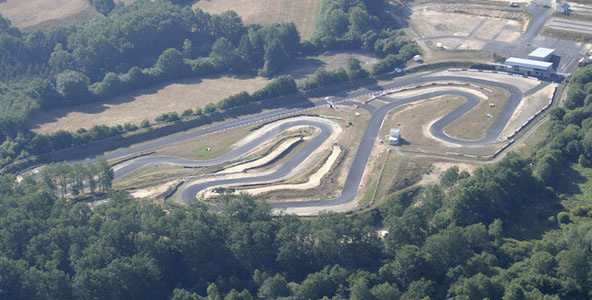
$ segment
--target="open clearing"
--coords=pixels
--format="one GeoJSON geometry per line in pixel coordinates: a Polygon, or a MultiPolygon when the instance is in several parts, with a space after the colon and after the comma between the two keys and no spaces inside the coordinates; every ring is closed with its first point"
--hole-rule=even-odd
{"type": "Polygon", "coordinates": [[[407,105],[389,114],[385,120],[379,134],[379,138],[383,138],[389,134],[390,128],[397,128],[401,129],[401,136],[403,140],[403,145],[411,144],[415,146],[437,146],[442,145],[436,139],[426,136],[425,132],[429,132],[429,128],[425,127],[462,105],[466,101],[462,97],[450,95],[445,95],[428,99],[407,105]]]}
{"type": "Polygon", "coordinates": [[[446,134],[457,138],[466,139],[478,139],[484,137],[509,99],[509,93],[505,90],[497,88],[487,87],[494,91],[493,95],[488,93],[488,99],[481,99],[479,104],[468,112],[452,122],[444,128],[446,134]],[[494,104],[493,108],[490,104],[494,104]],[[492,117],[488,117],[489,113],[492,117]]]}
{"type": "Polygon", "coordinates": [[[592,22],[587,22],[574,20],[563,18],[552,18],[547,22],[546,26],[555,29],[564,30],[579,33],[588,34],[592,34],[592,22]]]}
{"type": "MultiPolygon", "coordinates": [[[[95,125],[121,125],[127,122],[138,125],[145,119],[152,121],[161,114],[176,111],[180,114],[185,110],[189,108],[203,107],[210,103],[215,103],[228,96],[244,91],[251,93],[265,86],[270,81],[264,77],[246,78],[242,79],[224,76],[217,78],[188,78],[159,84],[155,86],[134,91],[105,101],[69,107],[34,112],[28,119],[28,124],[32,131],[39,133],[53,132],[60,130],[75,131],[80,128],[89,128],[95,125]]],[[[319,68],[325,68],[330,70],[345,66],[347,59],[352,55],[361,61],[363,67],[369,68],[379,60],[375,58],[358,53],[329,51],[318,56],[311,57],[294,62],[283,74],[290,74],[299,82],[314,75],[319,68]]]]}
{"type": "Polygon", "coordinates": [[[94,125],[114,125],[128,123],[139,124],[144,118],[152,121],[162,113],[174,111],[179,112],[189,108],[203,107],[209,103],[216,102],[226,97],[243,91],[252,92],[261,88],[267,84],[269,80],[260,77],[249,79],[239,79],[227,77],[212,79],[201,79],[191,78],[177,81],[171,84],[161,84],[154,87],[138,90],[129,94],[98,103],[91,103],[83,105],[35,112],[29,119],[30,126],[34,132],[40,133],[53,132],[59,130],[75,131],[80,128],[88,128],[94,125]]]}
{"type": "Polygon", "coordinates": [[[79,24],[87,20],[94,15],[97,17],[101,15],[92,8],[87,0],[8,0],[0,4],[0,12],[2,16],[10,20],[12,24],[20,29],[24,29],[43,24],[59,24],[68,25],[79,24]]]}
{"type": "Polygon", "coordinates": [[[457,5],[435,4],[431,5],[422,5],[414,7],[409,21],[411,29],[418,35],[420,40],[431,46],[440,43],[448,50],[481,50],[487,42],[494,41],[511,42],[516,40],[520,35],[523,29],[523,21],[527,18],[524,14],[518,11],[507,10],[478,6],[461,7],[457,5]]]}
{"type": "Polygon", "coordinates": [[[199,8],[207,12],[218,14],[230,10],[234,11],[242,18],[244,23],[249,24],[264,24],[288,22],[294,22],[301,34],[301,39],[309,39],[313,31],[317,16],[317,12],[321,2],[320,0],[300,0],[296,1],[288,0],[275,0],[271,1],[267,0],[202,0],[193,5],[194,8],[199,8]]]}
{"type": "Polygon", "coordinates": [[[550,102],[553,95],[553,91],[557,88],[557,83],[553,83],[535,93],[529,96],[523,98],[500,136],[500,139],[504,139],[512,133],[525,122],[537,112],[550,102]]]}

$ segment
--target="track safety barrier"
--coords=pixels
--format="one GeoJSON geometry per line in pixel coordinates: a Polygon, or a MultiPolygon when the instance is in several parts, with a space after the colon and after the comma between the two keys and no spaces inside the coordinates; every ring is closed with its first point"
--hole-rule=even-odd
{"type": "Polygon", "coordinates": [[[542,81],[538,78],[536,77],[519,74],[512,73],[503,71],[491,70],[474,69],[456,68],[449,68],[448,71],[451,72],[462,72],[460,71],[467,72],[473,72],[484,73],[499,74],[511,76],[514,76],[523,78],[537,80],[541,85],[542,81]]]}
{"type": "MultiPolygon", "coordinates": [[[[482,90],[492,94],[495,92],[488,88],[479,85],[471,84],[463,82],[432,82],[430,83],[426,83],[409,87],[397,89],[392,89],[382,93],[378,94],[371,94],[372,96],[368,99],[363,102],[362,100],[363,104],[367,104],[372,101],[384,96],[391,95],[402,92],[434,86],[468,86],[482,90]]],[[[361,96],[354,98],[358,99],[369,96],[368,94],[361,96]]]]}
{"type": "Polygon", "coordinates": [[[546,110],[550,107],[551,107],[553,103],[553,99],[555,98],[557,90],[556,86],[553,91],[552,96],[548,103],[548,104],[543,107],[533,115],[518,128],[511,134],[506,138],[508,139],[512,139],[517,135],[535,119],[546,110]]]}

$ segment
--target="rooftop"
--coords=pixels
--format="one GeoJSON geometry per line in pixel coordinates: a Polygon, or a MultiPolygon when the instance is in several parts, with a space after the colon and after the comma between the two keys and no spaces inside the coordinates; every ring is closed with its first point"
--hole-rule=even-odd
{"type": "Polygon", "coordinates": [[[548,62],[540,61],[520,58],[510,57],[505,62],[506,65],[531,68],[533,69],[549,71],[553,64],[554,63],[548,62]]]}
{"type": "Polygon", "coordinates": [[[531,57],[530,56],[536,57],[545,58],[552,54],[555,50],[556,49],[545,48],[539,47],[533,51],[527,56],[531,57]]]}
{"type": "Polygon", "coordinates": [[[397,137],[397,139],[400,135],[400,129],[396,129],[392,128],[390,130],[390,136],[393,137],[397,137]]]}

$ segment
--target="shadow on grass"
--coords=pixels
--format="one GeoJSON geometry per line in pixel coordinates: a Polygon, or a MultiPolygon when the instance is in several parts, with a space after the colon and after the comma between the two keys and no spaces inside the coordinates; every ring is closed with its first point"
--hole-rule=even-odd
{"type": "Polygon", "coordinates": [[[530,203],[511,211],[509,216],[503,220],[504,232],[505,236],[522,240],[541,239],[547,230],[557,229],[558,225],[555,218],[559,212],[563,211],[564,207],[560,204],[560,199],[551,193],[546,193],[543,195],[532,195],[530,203]]]}
{"type": "Polygon", "coordinates": [[[540,195],[529,195],[531,200],[529,204],[511,211],[509,216],[504,224],[504,229],[506,234],[511,237],[519,239],[540,239],[546,231],[558,228],[556,217],[558,213],[566,209],[562,203],[562,200],[582,193],[580,185],[586,183],[588,179],[571,166],[563,169],[554,187],[555,193],[547,191],[540,195]]]}
{"type": "Polygon", "coordinates": [[[571,166],[570,166],[563,169],[561,174],[557,177],[557,181],[554,187],[555,190],[558,195],[569,197],[577,194],[581,194],[582,192],[580,185],[586,182],[587,178],[583,176],[576,170],[571,166]]]}

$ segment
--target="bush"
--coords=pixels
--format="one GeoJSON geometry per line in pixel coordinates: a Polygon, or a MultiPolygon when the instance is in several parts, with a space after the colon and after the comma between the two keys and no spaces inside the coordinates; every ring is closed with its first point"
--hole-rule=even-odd
{"type": "Polygon", "coordinates": [[[203,113],[208,114],[213,113],[216,109],[216,105],[213,104],[213,103],[209,103],[211,104],[206,105],[203,110],[203,113]]]}
{"type": "Polygon", "coordinates": [[[294,94],[298,92],[298,88],[294,79],[291,75],[284,75],[280,76],[269,83],[264,87],[254,92],[251,97],[253,101],[259,101],[273,98],[281,96],[294,94]]]}
{"type": "Polygon", "coordinates": [[[579,216],[581,217],[586,216],[592,211],[592,207],[588,206],[580,205],[575,207],[570,210],[570,213],[575,216],[579,216]]]}
{"type": "Polygon", "coordinates": [[[313,78],[307,80],[300,85],[299,89],[303,91],[309,91],[317,88],[329,86],[335,84],[341,83],[349,81],[349,78],[345,69],[341,68],[334,71],[328,71],[324,69],[320,69],[313,78]]]}
{"type": "Polygon", "coordinates": [[[170,119],[167,118],[169,117],[167,113],[164,113],[160,115],[155,118],[155,122],[166,122],[170,119]]]}
{"type": "Polygon", "coordinates": [[[193,115],[193,110],[191,109],[185,109],[187,110],[183,111],[182,115],[183,117],[187,117],[193,115]]]}
{"type": "Polygon", "coordinates": [[[141,122],[140,127],[142,128],[146,128],[150,126],[150,121],[147,119],[145,119],[141,122]]]}
{"type": "Polygon", "coordinates": [[[565,212],[560,212],[557,216],[557,220],[559,223],[560,224],[567,224],[571,222],[571,220],[569,214],[565,212]]]}
{"type": "Polygon", "coordinates": [[[194,112],[194,115],[197,116],[202,115],[202,109],[199,107],[197,107],[194,112]]]}
{"type": "Polygon", "coordinates": [[[227,97],[219,101],[216,106],[221,109],[225,109],[247,104],[252,100],[250,95],[247,92],[243,91],[244,92],[227,97]]]}
{"type": "Polygon", "coordinates": [[[180,119],[180,118],[177,113],[178,112],[170,112],[166,115],[168,115],[168,120],[171,121],[175,121],[180,119]]]}
{"type": "Polygon", "coordinates": [[[128,122],[123,125],[123,128],[125,132],[129,132],[137,130],[138,128],[137,126],[132,124],[128,122]]]}

